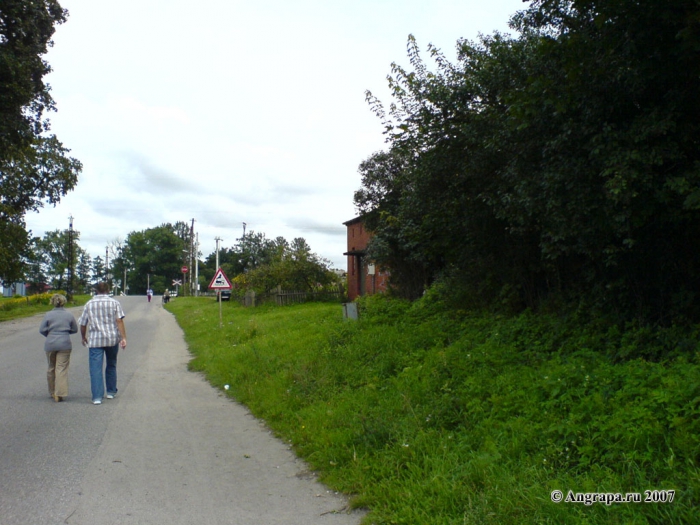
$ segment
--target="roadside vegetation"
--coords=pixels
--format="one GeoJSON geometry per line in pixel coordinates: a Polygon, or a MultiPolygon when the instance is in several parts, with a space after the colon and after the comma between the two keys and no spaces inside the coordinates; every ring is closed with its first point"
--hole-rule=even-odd
{"type": "Polygon", "coordinates": [[[418,298],[433,282],[448,281],[456,303],[491,309],[500,306],[518,312],[527,308],[537,311],[557,300],[562,308],[585,307],[621,322],[636,320],[666,326],[700,320],[700,250],[694,249],[700,236],[700,97],[700,5],[687,0],[530,0],[510,20],[511,33],[482,35],[474,41],[459,39],[454,62],[432,45],[422,50],[414,37],[408,37],[408,68],[393,63],[389,77],[391,99],[383,102],[368,92],[370,106],[384,126],[387,148],[368,157],[360,166],[361,185],[354,200],[372,237],[366,257],[390,271],[392,290],[408,298],[418,298]]]}
{"type": "Polygon", "coordinates": [[[193,357],[190,369],[203,372],[212,384],[245,405],[302,456],[331,488],[353,495],[352,505],[370,509],[365,524],[517,524],[526,523],[645,524],[700,523],[700,418],[700,370],[696,328],[650,328],[607,324],[583,316],[523,313],[511,316],[446,309],[438,286],[416,303],[379,296],[362,299],[360,321],[343,321],[339,304],[318,304],[246,309],[234,303],[224,305],[224,327],[219,329],[218,306],[211,298],[180,298],[166,306],[178,317],[193,357]],[[557,489],[564,493],[640,493],[643,503],[552,503],[550,494],[557,489]],[[644,499],[670,499],[674,501],[644,503],[644,499]]]}
{"type": "MultiPolygon", "coordinates": [[[[359,166],[361,184],[353,199],[371,239],[363,258],[390,272],[390,296],[361,299],[359,321],[343,321],[338,303],[245,309],[231,300],[220,328],[218,304],[210,298],[179,297],[167,306],[182,325],[193,356],[190,366],[262,418],[335,489],[353,495],[352,505],[369,508],[366,524],[700,524],[700,356],[697,343],[700,318],[700,97],[700,4],[689,0],[531,0],[509,20],[512,34],[481,35],[474,42],[459,39],[454,62],[431,44],[423,51],[412,35],[407,42],[409,67],[393,64],[388,80],[392,99],[384,103],[368,91],[367,100],[384,127],[386,150],[370,154],[359,166]],[[593,502],[599,492],[607,495],[638,493],[642,502],[593,502]]],[[[24,275],[35,290],[64,286],[68,259],[65,232],[48,232],[43,239],[30,239],[23,220],[26,212],[57,201],[74,186],[80,165],[55,138],[28,133],[42,128],[42,110],[50,105],[47,88],[39,81],[32,92],[17,84],[7,128],[20,141],[0,141],[0,167],[11,175],[0,181],[0,275],[9,283],[24,275]],[[31,184],[41,157],[57,160],[49,188],[31,184]],[[16,189],[38,188],[28,199],[16,189]]],[[[211,254],[200,266],[202,288],[221,266],[240,291],[262,293],[274,288],[312,292],[339,283],[327,261],[313,253],[304,239],[284,240],[246,231],[233,246],[211,254]]],[[[149,285],[159,293],[186,270],[191,280],[195,226],[180,222],[132,233],[107,247],[114,284],[142,293],[149,285]]],[[[79,287],[103,276],[108,262],[71,250],[79,287]]],[[[30,47],[16,45],[18,32],[5,36],[16,65],[43,54],[53,30],[47,30],[30,47]]],[[[55,1],[52,12],[31,11],[51,26],[66,20],[55,1]]],[[[49,306],[12,304],[24,314],[49,306]]]]}
{"type": "MultiPolygon", "coordinates": [[[[23,297],[5,298],[0,298],[0,321],[5,321],[18,318],[28,317],[49,311],[54,308],[50,305],[50,300],[54,293],[46,293],[23,297]]],[[[68,307],[84,305],[91,297],[88,295],[78,295],[73,297],[73,301],[67,305],[68,307]]],[[[60,291],[55,293],[65,293],[60,291]]]]}

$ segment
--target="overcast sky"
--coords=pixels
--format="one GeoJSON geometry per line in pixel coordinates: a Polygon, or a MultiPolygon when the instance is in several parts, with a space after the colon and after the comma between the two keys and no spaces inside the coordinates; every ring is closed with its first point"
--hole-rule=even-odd
{"type": "Polygon", "coordinates": [[[121,0],[61,0],[70,15],[54,36],[55,45],[46,57],[54,71],[47,78],[59,111],[50,115],[52,130],[84,167],[77,186],[56,208],[47,207],[26,217],[33,235],[43,236],[45,231],[67,228],[69,214],[81,236],[80,245],[93,256],[104,256],[106,245],[114,239],[168,222],[194,220],[204,257],[215,251],[215,237],[221,237],[223,247],[233,246],[244,230],[265,233],[266,237],[305,238],[314,252],[332,261],[336,268],[346,268],[345,222],[356,216],[352,193],[361,186],[357,166],[372,153],[385,148],[382,126],[364,100],[368,89],[389,105],[386,77],[393,62],[409,67],[406,51],[407,36],[413,33],[423,51],[430,42],[454,60],[456,40],[508,29],[508,18],[526,5],[520,0],[260,0],[247,2],[236,0],[121,0]]]}

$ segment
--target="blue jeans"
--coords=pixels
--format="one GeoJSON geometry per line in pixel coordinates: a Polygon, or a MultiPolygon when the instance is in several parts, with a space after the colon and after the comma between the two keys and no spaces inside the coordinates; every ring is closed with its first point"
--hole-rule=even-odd
{"type": "Polygon", "coordinates": [[[105,390],[105,381],[107,394],[117,394],[117,361],[118,345],[108,347],[89,348],[89,366],[91,382],[92,400],[102,400],[105,390]],[[103,376],[103,356],[106,356],[106,365],[103,376]]]}

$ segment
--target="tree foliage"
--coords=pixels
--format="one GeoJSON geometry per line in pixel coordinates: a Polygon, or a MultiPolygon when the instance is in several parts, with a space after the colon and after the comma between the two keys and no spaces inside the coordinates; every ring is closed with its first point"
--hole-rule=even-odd
{"type": "MultiPolygon", "coordinates": [[[[295,238],[291,243],[281,236],[269,240],[265,234],[250,231],[237,241],[235,245],[228,249],[221,250],[219,254],[219,263],[224,271],[241,290],[252,289],[259,293],[265,293],[280,286],[283,290],[304,291],[313,291],[337,282],[337,277],[330,269],[330,261],[324,259],[313,252],[304,238],[295,238]]],[[[207,269],[203,272],[210,281],[214,274],[216,253],[212,253],[206,260],[207,269]]]]}
{"type": "Polygon", "coordinates": [[[27,253],[25,273],[27,283],[33,292],[43,292],[47,287],[67,291],[69,288],[80,293],[86,293],[91,283],[90,269],[92,264],[91,256],[79,246],[80,232],[73,231],[72,238],[73,246],[71,251],[69,230],[57,230],[45,232],[43,238],[36,237],[32,239],[27,253]],[[73,287],[67,286],[73,269],[73,287]]]}
{"type": "Polygon", "coordinates": [[[95,283],[106,280],[105,262],[103,258],[99,256],[97,256],[92,259],[90,273],[90,277],[91,283],[95,283]]]}
{"type": "Polygon", "coordinates": [[[125,270],[130,294],[145,294],[149,285],[157,293],[163,293],[165,289],[170,289],[172,280],[180,278],[184,252],[189,249],[189,229],[184,222],[178,222],[174,224],[166,223],[160,226],[140,231],[135,231],[128,234],[126,240],[115,248],[117,255],[110,266],[113,275],[121,287],[125,286],[122,282],[125,270]]]}
{"type": "Polygon", "coordinates": [[[74,187],[82,167],[81,162],[67,156],[68,151],[55,136],[46,134],[51,129],[44,113],[56,109],[47,85],[42,78],[52,70],[42,57],[52,43],[51,38],[57,25],[66,21],[67,13],[56,0],[4,0],[0,6],[0,242],[2,249],[0,256],[0,277],[8,281],[20,278],[24,270],[23,259],[29,255],[29,235],[25,228],[24,215],[30,211],[36,211],[46,203],[55,204],[74,187]]]}
{"type": "MultiPolygon", "coordinates": [[[[228,276],[233,277],[256,269],[271,262],[283,251],[288,247],[288,242],[281,236],[274,239],[268,239],[265,234],[261,232],[250,231],[237,240],[235,244],[229,248],[222,248],[219,253],[219,264],[228,276]]],[[[207,285],[213,277],[216,270],[216,251],[206,258],[203,276],[207,285]]]]}
{"type": "Polygon", "coordinates": [[[700,290],[699,258],[692,246],[700,233],[700,133],[700,5],[688,0],[638,2],[631,0],[538,0],[512,18],[511,25],[518,35],[481,36],[478,42],[459,41],[457,63],[449,63],[437,48],[427,47],[436,69],[428,69],[412,36],[407,46],[412,71],[394,64],[389,79],[394,101],[387,109],[368,92],[369,104],[384,124],[389,150],[372,156],[359,167],[363,183],[354,200],[374,233],[369,251],[377,261],[391,267],[394,284],[404,295],[415,296],[436,279],[448,279],[466,300],[533,308],[556,296],[577,303],[584,301],[628,317],[667,321],[680,315],[698,316],[694,304],[700,290]]]}
{"type": "Polygon", "coordinates": [[[249,272],[242,275],[239,281],[261,293],[267,292],[277,287],[285,290],[314,292],[337,282],[337,277],[330,269],[330,262],[312,252],[310,247],[304,238],[296,238],[289,244],[276,245],[281,248],[276,250],[272,259],[268,262],[249,272]]]}
{"type": "Polygon", "coordinates": [[[42,57],[52,44],[51,38],[55,30],[55,26],[66,21],[67,13],[56,0],[29,1],[25,0],[3,0],[0,10],[0,77],[2,84],[0,99],[0,151],[5,152],[13,146],[27,146],[46,129],[46,124],[43,118],[44,112],[55,107],[47,86],[42,78],[52,70],[42,57]]]}

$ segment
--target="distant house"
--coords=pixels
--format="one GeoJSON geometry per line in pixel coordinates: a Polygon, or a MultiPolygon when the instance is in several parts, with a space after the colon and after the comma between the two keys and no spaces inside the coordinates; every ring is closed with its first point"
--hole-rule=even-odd
{"type": "Polygon", "coordinates": [[[25,296],[27,292],[25,283],[12,283],[12,284],[5,286],[0,285],[0,289],[2,292],[2,296],[7,297],[12,297],[16,295],[25,296]]]}
{"type": "Polygon", "coordinates": [[[347,228],[347,251],[343,254],[347,256],[348,266],[347,272],[348,282],[348,297],[351,302],[361,295],[370,295],[387,291],[388,273],[380,271],[371,261],[367,260],[366,251],[371,235],[364,227],[363,218],[358,217],[344,223],[347,228]]]}

